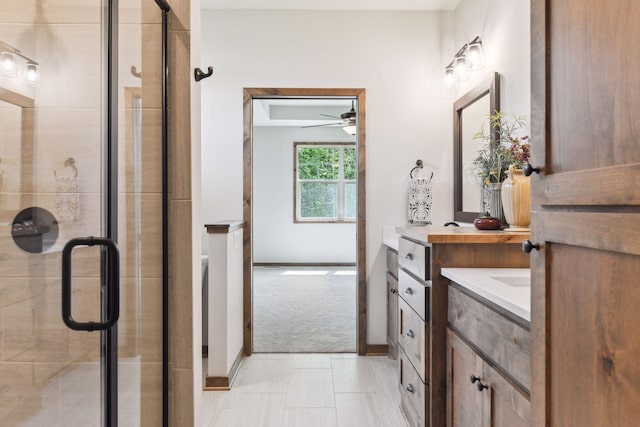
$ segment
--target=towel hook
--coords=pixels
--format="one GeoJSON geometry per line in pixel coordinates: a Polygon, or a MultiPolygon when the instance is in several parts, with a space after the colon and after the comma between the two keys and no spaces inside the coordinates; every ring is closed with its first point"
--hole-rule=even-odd
{"type": "Polygon", "coordinates": [[[410,178],[413,179],[413,174],[416,170],[417,169],[422,169],[423,167],[423,161],[420,159],[419,158],[416,162],[416,166],[411,169],[410,174],[410,178]]]}
{"type": "Polygon", "coordinates": [[[201,80],[211,76],[213,73],[213,68],[214,67],[210,66],[208,67],[208,71],[207,73],[203,72],[200,68],[195,68],[194,71],[194,77],[196,82],[198,82],[201,80]]]}

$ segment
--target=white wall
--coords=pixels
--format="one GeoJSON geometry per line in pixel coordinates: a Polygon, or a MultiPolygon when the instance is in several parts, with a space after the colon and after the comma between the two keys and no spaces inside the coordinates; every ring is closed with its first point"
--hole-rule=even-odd
{"type": "Polygon", "coordinates": [[[451,60],[459,47],[469,42],[476,36],[480,36],[483,42],[483,49],[486,65],[485,69],[474,73],[474,79],[466,82],[456,89],[456,98],[460,97],[476,84],[494,72],[500,72],[501,110],[506,113],[526,116],[528,125],[530,118],[530,0],[463,0],[455,11],[455,50],[450,53],[451,60]]]}
{"type": "Polygon", "coordinates": [[[293,142],[355,142],[355,137],[348,135],[339,127],[308,128],[304,129],[297,127],[254,127],[253,188],[253,240],[254,262],[273,263],[304,262],[356,263],[356,224],[306,224],[293,222],[294,174],[293,142]]]}
{"type": "Polygon", "coordinates": [[[442,84],[443,67],[454,50],[452,12],[213,11],[205,10],[202,14],[202,67],[212,65],[216,68],[212,79],[202,80],[202,138],[203,186],[202,215],[205,223],[224,218],[242,218],[242,107],[244,87],[366,87],[367,247],[368,344],[386,343],[386,294],[384,249],[382,245],[382,226],[406,224],[407,175],[418,157],[425,161],[425,173],[434,172],[433,221],[440,224],[452,218],[452,103],[455,95],[442,84]]]}

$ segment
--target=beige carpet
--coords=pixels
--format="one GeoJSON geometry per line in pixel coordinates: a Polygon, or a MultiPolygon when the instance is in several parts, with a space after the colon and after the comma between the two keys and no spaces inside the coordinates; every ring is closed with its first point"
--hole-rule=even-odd
{"type": "Polygon", "coordinates": [[[355,267],[254,267],[254,314],[253,343],[255,352],[332,352],[356,352],[356,282],[355,267]]]}

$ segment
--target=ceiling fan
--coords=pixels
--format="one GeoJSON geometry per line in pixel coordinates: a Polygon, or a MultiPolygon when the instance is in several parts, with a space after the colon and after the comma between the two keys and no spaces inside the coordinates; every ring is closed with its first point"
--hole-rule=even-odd
{"type": "Polygon", "coordinates": [[[326,114],[319,114],[322,116],[329,117],[338,120],[342,120],[339,122],[322,124],[316,125],[312,125],[302,126],[302,128],[320,127],[327,126],[356,126],[356,118],[357,114],[354,106],[354,102],[352,99],[352,106],[350,111],[340,114],[340,117],[326,114]]]}

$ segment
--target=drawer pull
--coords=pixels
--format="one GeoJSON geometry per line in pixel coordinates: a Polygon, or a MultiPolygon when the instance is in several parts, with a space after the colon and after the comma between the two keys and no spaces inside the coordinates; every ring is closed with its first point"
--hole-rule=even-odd
{"type": "Polygon", "coordinates": [[[409,384],[406,388],[406,390],[410,393],[414,394],[415,393],[414,386],[413,388],[412,384],[409,384]]]}
{"type": "Polygon", "coordinates": [[[470,382],[473,384],[477,382],[477,387],[478,391],[482,392],[483,390],[488,388],[488,386],[487,385],[482,383],[481,380],[481,378],[476,376],[472,374],[470,377],[470,382]]]}
{"type": "Polygon", "coordinates": [[[412,253],[407,253],[407,256],[406,254],[405,259],[409,260],[413,260],[414,258],[412,253]]]}
{"type": "Polygon", "coordinates": [[[405,293],[409,295],[413,295],[413,291],[412,288],[408,287],[405,291],[405,293]]]}
{"type": "Polygon", "coordinates": [[[414,332],[410,329],[406,332],[406,336],[411,337],[409,338],[413,338],[415,337],[414,332]]]}

